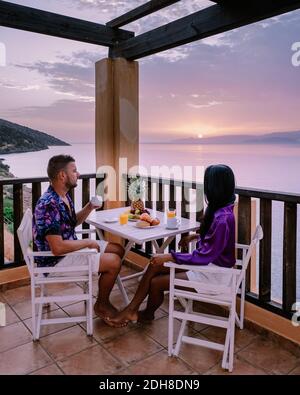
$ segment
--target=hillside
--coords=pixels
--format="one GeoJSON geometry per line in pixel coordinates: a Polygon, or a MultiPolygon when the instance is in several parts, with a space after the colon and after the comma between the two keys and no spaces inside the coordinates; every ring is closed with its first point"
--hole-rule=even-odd
{"type": "Polygon", "coordinates": [[[259,135],[229,135],[217,136],[198,138],[192,138],[178,139],[169,142],[172,144],[300,144],[300,131],[289,131],[285,132],[277,132],[259,135]]]}
{"type": "Polygon", "coordinates": [[[25,152],[38,151],[46,149],[50,146],[65,146],[69,144],[45,133],[26,127],[1,119],[0,120],[0,154],[18,153],[25,152]]]}

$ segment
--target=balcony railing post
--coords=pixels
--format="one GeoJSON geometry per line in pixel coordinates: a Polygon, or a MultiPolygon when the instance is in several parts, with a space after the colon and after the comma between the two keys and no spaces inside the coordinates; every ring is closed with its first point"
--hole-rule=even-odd
{"type": "Polygon", "coordinates": [[[23,260],[21,249],[18,238],[17,234],[17,230],[21,222],[23,215],[23,184],[14,184],[13,187],[13,199],[14,221],[14,260],[16,264],[20,265],[23,260]]]}
{"type": "Polygon", "coordinates": [[[39,182],[33,182],[32,185],[32,211],[34,214],[35,207],[37,202],[41,195],[41,183],[39,182]]]}
{"type": "MultiPolygon", "coordinates": [[[[145,203],[145,207],[151,209],[153,208],[152,195],[152,184],[151,177],[148,177],[146,181],[147,187],[146,199],[145,203]]],[[[146,254],[150,255],[153,253],[152,244],[151,242],[146,242],[145,245],[145,250],[146,254]]]]}
{"type": "MultiPolygon", "coordinates": [[[[251,197],[244,196],[240,194],[239,196],[238,209],[238,242],[242,244],[250,244],[251,238],[251,197]]],[[[250,279],[251,272],[249,266],[247,270],[246,281],[246,292],[250,292],[251,277],[250,279]]]]}
{"type": "Polygon", "coordinates": [[[262,227],[264,234],[264,238],[260,241],[259,266],[259,300],[263,302],[269,302],[271,299],[271,259],[272,237],[272,200],[268,199],[260,199],[260,224],[262,227]]]}
{"type": "MultiPolygon", "coordinates": [[[[158,199],[156,203],[156,209],[159,211],[164,211],[165,207],[164,196],[164,182],[162,178],[159,178],[159,181],[157,185],[156,186],[158,189],[158,199]]],[[[163,244],[164,240],[165,239],[160,239],[156,241],[160,247],[163,244]]],[[[156,194],[157,196],[157,193],[156,194]]]]}
{"type": "Polygon", "coordinates": [[[293,304],[296,302],[296,259],[297,237],[297,205],[293,203],[284,203],[284,226],[283,249],[283,298],[282,296],[283,311],[290,312],[293,304]]]}
{"type": "MultiPolygon", "coordinates": [[[[175,184],[173,180],[170,180],[169,191],[169,209],[176,209],[176,189],[175,184]]],[[[169,253],[172,250],[176,251],[176,237],[170,244],[168,248],[169,253]]]]}
{"type": "MultiPolygon", "coordinates": [[[[190,191],[190,189],[186,187],[184,182],[182,182],[181,193],[181,217],[186,218],[190,218],[190,212],[187,211],[186,206],[190,203],[188,198],[190,191]]],[[[183,246],[181,249],[181,252],[188,252],[188,249],[185,249],[183,246]]],[[[181,236],[182,238],[188,235],[188,233],[183,233],[181,236]]]]}
{"type": "MultiPolygon", "coordinates": [[[[82,207],[83,207],[89,202],[90,198],[90,180],[89,178],[86,178],[82,179],[82,207]]],[[[89,229],[90,225],[85,222],[82,224],[82,228],[85,229],[89,229]]],[[[83,240],[84,238],[88,238],[88,236],[87,234],[83,234],[82,236],[83,240]]]]}
{"type": "Polygon", "coordinates": [[[196,191],[196,221],[201,222],[202,216],[203,216],[204,204],[203,200],[204,192],[204,188],[203,184],[201,185],[197,184],[196,183],[195,188],[193,183],[193,189],[197,190],[196,191]]]}

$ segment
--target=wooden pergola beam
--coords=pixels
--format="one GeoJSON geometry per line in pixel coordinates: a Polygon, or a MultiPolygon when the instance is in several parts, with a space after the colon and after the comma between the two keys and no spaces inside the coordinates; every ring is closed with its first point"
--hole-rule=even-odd
{"type": "Polygon", "coordinates": [[[216,4],[170,23],[130,39],[111,48],[110,53],[110,57],[123,57],[129,60],[134,60],[162,51],[231,30],[243,26],[268,18],[298,9],[300,6],[300,0],[254,0],[250,2],[243,2],[239,5],[235,2],[226,2],[226,5],[220,4],[216,4]]]}
{"type": "Polygon", "coordinates": [[[113,29],[104,25],[65,16],[15,4],[8,2],[0,1],[0,26],[8,27],[42,34],[79,41],[94,44],[110,47],[119,42],[134,37],[134,33],[125,30],[113,29]]]}
{"type": "Polygon", "coordinates": [[[114,19],[105,24],[110,27],[115,28],[125,25],[143,17],[175,3],[181,0],[152,0],[148,2],[114,19]]]}

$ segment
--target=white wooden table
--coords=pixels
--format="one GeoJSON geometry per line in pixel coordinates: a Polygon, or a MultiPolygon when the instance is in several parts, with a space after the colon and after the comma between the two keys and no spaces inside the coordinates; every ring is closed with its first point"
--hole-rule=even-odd
{"type": "MultiPolygon", "coordinates": [[[[87,223],[95,227],[100,239],[104,240],[103,232],[105,231],[121,237],[128,240],[122,261],[122,263],[135,243],[141,245],[147,242],[151,242],[156,253],[163,253],[166,247],[175,239],[178,234],[187,233],[199,229],[200,223],[194,220],[184,218],[180,218],[180,224],[178,228],[170,230],[166,228],[166,218],[165,213],[148,209],[151,216],[159,218],[160,223],[157,227],[137,228],[135,222],[128,221],[127,225],[120,225],[119,222],[119,215],[124,212],[130,209],[130,207],[123,207],[119,208],[99,211],[93,211],[86,220],[87,223]],[[164,239],[163,243],[160,247],[156,241],[160,239],[164,239]],[[113,223],[106,222],[106,220],[110,220],[116,218],[118,221],[113,223]]],[[[125,302],[127,305],[129,301],[123,282],[136,277],[143,275],[146,270],[146,267],[143,271],[129,276],[122,277],[118,276],[118,284],[125,302]]]]}

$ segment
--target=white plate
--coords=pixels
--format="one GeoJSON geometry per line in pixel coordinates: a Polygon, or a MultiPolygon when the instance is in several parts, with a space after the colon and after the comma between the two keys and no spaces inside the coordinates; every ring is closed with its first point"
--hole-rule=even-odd
{"type": "Polygon", "coordinates": [[[128,219],[128,221],[132,222],[136,222],[140,220],[141,219],[128,219]]]}
{"type": "Polygon", "coordinates": [[[113,223],[118,222],[118,218],[105,218],[104,221],[106,223],[113,223]]]}
{"type": "Polygon", "coordinates": [[[136,223],[135,227],[137,227],[139,229],[152,229],[160,226],[160,224],[152,226],[144,227],[138,227],[136,223]]]}

